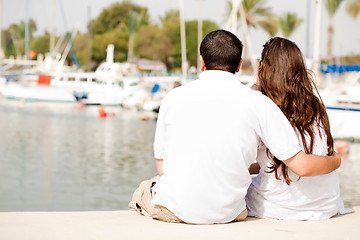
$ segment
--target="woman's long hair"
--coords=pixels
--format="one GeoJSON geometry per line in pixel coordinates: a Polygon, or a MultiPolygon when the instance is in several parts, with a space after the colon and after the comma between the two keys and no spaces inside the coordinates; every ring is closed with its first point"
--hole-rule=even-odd
{"type": "MultiPolygon", "coordinates": [[[[302,141],[305,153],[311,154],[313,149],[315,137],[315,129],[323,128],[325,132],[327,141],[328,154],[333,154],[333,139],[330,130],[330,126],[327,113],[311,75],[306,68],[301,51],[294,42],[279,37],[275,37],[266,42],[263,49],[258,69],[258,89],[277,104],[289,121],[302,141]],[[306,141],[306,135],[310,141],[306,141]]],[[[283,162],[272,156],[273,162],[269,172],[274,172],[277,180],[281,179],[278,173],[278,168],[281,168],[281,172],[284,180],[289,185],[291,181],[288,175],[287,167],[283,162]]]]}

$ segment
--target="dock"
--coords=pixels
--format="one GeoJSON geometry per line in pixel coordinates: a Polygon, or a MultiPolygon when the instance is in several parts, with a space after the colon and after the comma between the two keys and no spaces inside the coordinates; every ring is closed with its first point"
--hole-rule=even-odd
{"type": "Polygon", "coordinates": [[[174,240],[183,239],[190,240],[194,239],[199,240],[216,240],[249,239],[253,240],[260,239],[279,239],[306,240],[317,239],[338,240],[336,239],[347,240],[360,239],[360,206],[351,208],[356,212],[348,214],[334,217],[330,219],[321,221],[296,221],[280,220],[260,219],[248,217],[245,221],[225,224],[201,225],[180,224],[160,222],[147,217],[142,216],[133,211],[127,210],[118,211],[64,212],[0,212],[0,240],[7,240],[110,240],[130,240],[134,239],[159,240],[174,240]]]}

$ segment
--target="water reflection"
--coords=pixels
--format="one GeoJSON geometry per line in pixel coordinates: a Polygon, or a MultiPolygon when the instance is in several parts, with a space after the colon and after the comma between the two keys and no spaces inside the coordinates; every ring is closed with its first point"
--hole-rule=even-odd
{"type": "MultiPolygon", "coordinates": [[[[154,176],[156,172],[153,158],[152,147],[155,125],[155,121],[141,121],[139,114],[135,112],[123,111],[119,108],[112,108],[108,110],[115,112],[116,116],[103,119],[99,118],[96,106],[79,108],[71,104],[26,103],[0,100],[0,211],[71,211],[94,210],[111,210],[128,209],[127,205],[134,190],[142,180],[154,176]]],[[[340,171],[342,196],[347,207],[360,205],[360,179],[356,177],[360,172],[360,144],[352,144],[349,157],[344,161],[340,171]]]]}
{"type": "Polygon", "coordinates": [[[342,164],[339,170],[340,182],[341,195],[344,201],[345,206],[349,207],[354,206],[360,206],[360,180],[358,176],[360,176],[360,142],[355,144],[350,144],[349,155],[342,160],[342,164]]]}

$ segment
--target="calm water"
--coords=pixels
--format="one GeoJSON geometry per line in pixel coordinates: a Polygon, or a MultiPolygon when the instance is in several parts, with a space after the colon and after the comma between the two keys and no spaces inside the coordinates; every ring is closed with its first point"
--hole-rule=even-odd
{"type": "MultiPolygon", "coordinates": [[[[152,150],[152,145],[155,128],[155,121],[142,121],[139,113],[123,111],[119,108],[104,108],[108,111],[114,112],[116,116],[103,119],[99,118],[96,105],[92,107],[78,108],[72,104],[29,103],[0,100],[0,211],[72,211],[95,210],[117,210],[128,209],[128,204],[134,190],[139,184],[141,180],[150,178],[156,174],[152,150]]],[[[342,195],[347,207],[360,205],[360,144],[350,144],[350,156],[345,159],[340,171],[342,195]]]]}
{"type": "Polygon", "coordinates": [[[130,112],[123,112],[118,108],[105,109],[115,112],[117,116],[99,119],[96,106],[78,109],[73,104],[58,104],[7,102],[3,100],[0,105],[0,211],[34,211],[45,210],[49,211],[102,210],[126,209],[133,192],[141,180],[149,178],[155,175],[155,167],[152,155],[152,145],[155,127],[155,121],[141,121],[138,113],[130,112]]]}

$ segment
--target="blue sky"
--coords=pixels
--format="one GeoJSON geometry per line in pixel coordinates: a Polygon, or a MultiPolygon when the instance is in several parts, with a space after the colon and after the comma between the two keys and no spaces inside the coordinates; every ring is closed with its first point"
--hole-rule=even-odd
{"type": "MultiPolygon", "coordinates": [[[[297,43],[301,50],[305,53],[307,48],[306,41],[308,32],[310,33],[309,38],[308,53],[312,56],[313,32],[315,5],[315,0],[267,0],[267,6],[271,7],[275,13],[279,14],[287,12],[296,12],[303,20],[301,25],[290,38],[297,43]],[[307,32],[307,23],[310,27],[307,32]],[[310,7],[306,4],[310,1],[310,7]]],[[[334,19],[334,25],[335,33],[333,47],[333,52],[335,56],[341,56],[351,54],[360,54],[360,14],[356,20],[349,17],[345,11],[345,0],[339,9],[334,19]]],[[[71,30],[75,28],[85,31],[88,20],[88,9],[90,8],[91,14],[91,18],[95,18],[103,9],[118,1],[114,0],[61,0],[64,10],[68,27],[71,30]]],[[[203,19],[208,19],[217,22],[221,27],[226,20],[225,13],[226,0],[184,0],[185,19],[190,20],[197,19],[200,13],[203,19]]],[[[51,24],[51,4],[53,0],[29,0],[29,17],[36,21],[38,28],[37,34],[42,34],[45,29],[50,30],[51,24]]],[[[17,23],[25,19],[25,12],[26,0],[2,0],[1,18],[2,28],[7,28],[10,24],[17,23]]],[[[179,0],[131,0],[135,3],[148,7],[151,17],[154,22],[158,22],[158,17],[163,14],[166,10],[179,8],[179,0]]],[[[259,54],[262,48],[262,44],[269,38],[264,31],[252,29],[251,32],[251,38],[253,42],[253,50],[255,54],[259,54]]],[[[326,51],[328,18],[325,8],[323,7],[321,40],[322,46],[322,56],[325,56],[326,51]]],[[[56,3],[55,26],[57,35],[61,32],[65,31],[64,23],[58,3],[56,3]]],[[[241,29],[239,29],[238,36],[243,39],[241,29]]]]}

